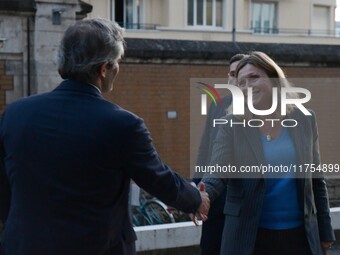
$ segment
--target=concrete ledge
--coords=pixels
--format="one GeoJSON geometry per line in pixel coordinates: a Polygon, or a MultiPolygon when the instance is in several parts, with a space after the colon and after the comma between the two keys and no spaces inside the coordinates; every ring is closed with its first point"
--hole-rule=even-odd
{"type": "Polygon", "coordinates": [[[330,212],[332,224],[334,230],[340,230],[340,207],[333,207],[335,208],[330,208],[330,212]]]}
{"type": "MultiPolygon", "coordinates": [[[[137,235],[136,248],[137,251],[147,251],[167,249],[183,247],[194,246],[199,245],[200,241],[202,226],[202,222],[200,222],[199,226],[195,226],[192,222],[183,222],[181,223],[177,223],[167,224],[148,226],[136,227],[134,228],[137,235]]],[[[340,230],[340,207],[330,208],[332,224],[334,230],[340,230]]]]}
{"type": "Polygon", "coordinates": [[[159,39],[133,38],[126,38],[127,46],[125,53],[124,59],[137,59],[141,62],[146,61],[146,63],[152,59],[162,60],[171,59],[197,61],[222,61],[225,65],[230,57],[238,53],[251,51],[253,50],[264,51],[280,63],[291,64],[307,64],[313,66],[318,65],[336,67],[340,66],[340,45],[336,44],[332,45],[299,44],[283,43],[271,43],[241,42],[211,41],[189,40],[159,39]]]}
{"type": "Polygon", "coordinates": [[[201,233],[202,226],[202,222],[200,222],[199,226],[195,226],[193,222],[180,222],[182,223],[177,223],[157,225],[149,226],[135,227],[134,229],[137,235],[136,248],[137,251],[146,251],[163,249],[183,247],[199,245],[201,233]]]}

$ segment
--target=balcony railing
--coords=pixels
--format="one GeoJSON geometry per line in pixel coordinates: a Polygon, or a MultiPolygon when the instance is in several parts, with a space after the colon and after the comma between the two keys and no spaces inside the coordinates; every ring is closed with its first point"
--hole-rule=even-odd
{"type": "Polygon", "coordinates": [[[126,29],[130,29],[143,30],[155,30],[157,26],[156,24],[140,23],[130,23],[118,22],[118,24],[126,29]]]}
{"type": "MultiPolygon", "coordinates": [[[[287,35],[293,35],[316,36],[323,36],[336,37],[340,37],[340,28],[335,30],[325,30],[311,29],[277,28],[273,27],[275,28],[251,28],[247,31],[251,31],[254,33],[252,34],[274,35],[280,35],[278,34],[287,35]]],[[[145,23],[128,23],[118,22],[118,24],[126,29],[137,30],[157,30],[159,25],[155,24],[145,23]]],[[[203,32],[207,30],[202,29],[202,33],[203,32]]]]}
{"type": "Polygon", "coordinates": [[[340,36],[339,31],[337,30],[328,30],[308,29],[297,29],[277,28],[250,28],[251,32],[252,30],[254,34],[289,34],[298,35],[317,36],[340,36]]]}

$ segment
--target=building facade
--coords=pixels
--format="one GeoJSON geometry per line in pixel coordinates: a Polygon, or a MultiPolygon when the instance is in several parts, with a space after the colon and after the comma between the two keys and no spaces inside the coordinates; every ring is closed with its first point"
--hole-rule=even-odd
{"type": "Polygon", "coordinates": [[[222,41],[289,43],[328,44],[339,44],[338,35],[335,25],[335,16],[336,0],[85,0],[94,6],[90,18],[99,16],[115,20],[127,29],[127,36],[133,38],[181,39],[188,40],[222,41]]]}
{"type": "MultiPolygon", "coordinates": [[[[87,16],[113,18],[126,28],[127,45],[125,56],[120,66],[120,73],[116,81],[113,93],[104,95],[107,99],[120,105],[144,118],[152,134],[154,143],[163,160],[184,176],[189,177],[190,160],[190,148],[193,143],[197,149],[200,140],[190,141],[190,78],[226,78],[228,61],[230,57],[237,53],[258,50],[264,51],[274,58],[284,69],[289,77],[320,78],[324,79],[340,77],[340,40],[334,32],[334,16],[335,0],[300,0],[260,1],[236,0],[235,12],[233,12],[233,0],[86,0],[87,3],[76,0],[34,0],[8,1],[0,0],[0,112],[15,99],[51,90],[61,81],[57,71],[56,54],[62,35],[68,25],[87,16]],[[236,31],[233,36],[233,23],[236,31]]],[[[337,162],[340,147],[337,131],[340,124],[340,119],[331,117],[339,115],[338,86],[331,93],[320,86],[313,93],[311,108],[315,109],[319,120],[322,159],[326,162],[337,162]]],[[[340,188],[334,187],[334,193],[340,193],[340,188]]],[[[201,130],[204,123],[199,123],[201,130]]]]}
{"type": "MultiPolygon", "coordinates": [[[[116,102],[142,116],[151,129],[155,143],[162,157],[177,170],[187,176],[190,165],[195,159],[189,159],[190,144],[197,148],[199,141],[194,142],[189,140],[189,88],[190,78],[226,77],[228,60],[234,54],[251,50],[263,50],[271,56],[283,66],[289,77],[323,77],[340,77],[339,71],[340,59],[338,54],[340,41],[335,26],[336,0],[154,0],[85,0],[94,7],[89,17],[105,17],[116,21],[126,29],[127,45],[126,55],[121,68],[121,73],[116,84],[117,88],[116,93],[107,95],[108,99],[116,102]],[[177,118],[172,119],[167,118],[167,112],[177,112],[177,118]]],[[[328,162],[335,162],[340,148],[340,143],[331,143],[337,124],[330,126],[326,124],[330,114],[325,112],[324,101],[314,99],[311,107],[316,108],[321,124],[321,145],[323,152],[323,159],[328,162]]],[[[320,86],[314,94],[319,96],[325,93],[320,86]]],[[[336,104],[337,99],[333,99],[327,103],[336,104]]]]}
{"type": "Polygon", "coordinates": [[[92,6],[77,0],[13,0],[9,1],[5,0],[0,0],[0,82],[1,86],[0,95],[1,99],[0,104],[0,109],[3,110],[6,105],[16,99],[33,94],[44,92],[49,90],[58,84],[61,80],[57,72],[56,58],[58,47],[62,36],[66,28],[77,20],[85,17],[87,13],[91,11],[92,6]]]}

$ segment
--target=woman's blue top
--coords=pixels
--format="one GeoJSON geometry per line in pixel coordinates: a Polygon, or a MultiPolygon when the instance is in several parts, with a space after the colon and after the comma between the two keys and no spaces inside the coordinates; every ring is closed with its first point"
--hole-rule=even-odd
{"type": "MultiPolygon", "coordinates": [[[[280,229],[291,229],[303,225],[303,213],[299,205],[298,200],[297,185],[294,172],[289,173],[285,173],[283,178],[265,178],[265,185],[266,189],[260,223],[260,227],[279,230],[280,229]]],[[[283,127],[278,137],[268,142],[265,135],[261,135],[261,139],[265,158],[268,166],[277,167],[284,166],[288,167],[296,165],[296,150],[288,128],[283,127]]],[[[283,173],[277,173],[273,176],[281,175],[283,173]]]]}

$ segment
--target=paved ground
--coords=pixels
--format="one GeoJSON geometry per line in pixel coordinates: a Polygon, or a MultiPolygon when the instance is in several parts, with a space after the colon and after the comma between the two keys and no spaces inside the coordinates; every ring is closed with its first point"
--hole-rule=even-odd
{"type": "Polygon", "coordinates": [[[333,245],[333,246],[330,250],[329,255],[340,255],[340,243],[338,244],[333,245]]]}
{"type": "MultiPolygon", "coordinates": [[[[140,255],[199,255],[199,246],[191,246],[193,247],[178,248],[165,250],[161,250],[149,252],[141,252],[137,254],[140,255]]],[[[330,250],[329,254],[327,255],[340,255],[340,230],[336,230],[335,233],[335,234],[337,241],[330,250]]]]}
{"type": "Polygon", "coordinates": [[[336,230],[335,233],[335,237],[337,241],[336,241],[334,245],[333,243],[333,247],[330,250],[329,255],[340,255],[340,230],[336,230]]]}
{"type": "MultiPolygon", "coordinates": [[[[197,247],[187,247],[185,248],[180,248],[164,250],[161,250],[149,252],[141,252],[137,254],[139,255],[199,255],[199,248],[197,247]]],[[[328,255],[340,255],[340,242],[333,246],[328,255]]]]}

